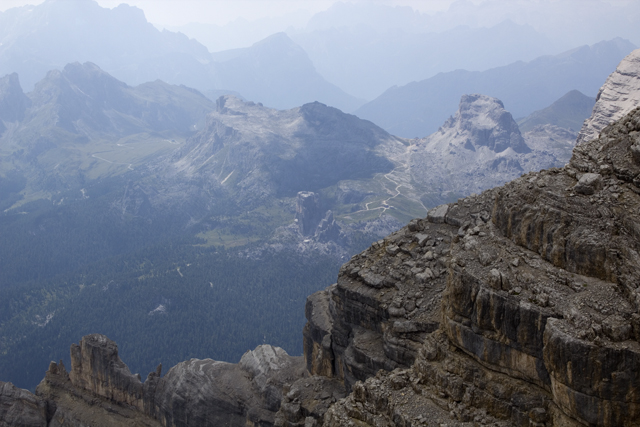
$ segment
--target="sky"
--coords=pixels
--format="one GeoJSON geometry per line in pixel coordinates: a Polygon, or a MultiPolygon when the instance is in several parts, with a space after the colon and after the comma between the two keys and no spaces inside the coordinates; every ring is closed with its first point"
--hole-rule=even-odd
{"type": "MultiPolygon", "coordinates": [[[[314,14],[327,9],[337,0],[123,0],[97,0],[102,7],[114,8],[122,2],[143,9],[148,21],[160,26],[178,26],[193,22],[208,23],[223,25],[233,21],[239,18],[243,18],[250,21],[265,18],[287,15],[310,18],[314,14]]],[[[375,2],[395,6],[410,6],[416,10],[429,13],[446,10],[456,0],[355,0],[363,2],[375,2]]],[[[45,0],[0,0],[0,11],[19,6],[30,4],[40,4],[45,0]]],[[[475,4],[480,1],[474,0],[475,4]]]]}
{"type": "MultiPolygon", "coordinates": [[[[428,31],[440,32],[460,26],[479,27],[491,27],[508,19],[518,24],[530,26],[553,41],[560,50],[621,36],[640,46],[640,0],[341,0],[348,3],[381,4],[389,6],[408,6],[430,17],[428,31]]],[[[160,28],[182,32],[204,44],[212,51],[248,46],[275,32],[294,30],[304,30],[313,15],[328,9],[338,0],[96,0],[102,7],[113,8],[124,2],[143,10],[148,21],[160,28]],[[189,23],[214,24],[219,28],[226,27],[238,45],[221,46],[207,40],[208,35],[213,41],[222,39],[208,27],[199,31],[189,23]]],[[[0,11],[27,4],[39,4],[46,0],[0,0],[0,11]]],[[[49,0],[54,1],[89,1],[85,0],[49,0]]]]}

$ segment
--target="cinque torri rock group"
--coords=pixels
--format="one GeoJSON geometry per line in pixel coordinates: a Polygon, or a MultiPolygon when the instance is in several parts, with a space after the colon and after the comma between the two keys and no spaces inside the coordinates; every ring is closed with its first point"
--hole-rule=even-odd
{"type": "Polygon", "coordinates": [[[507,184],[430,210],[426,218],[412,220],[408,225],[377,242],[342,266],[335,284],[308,297],[305,311],[307,322],[302,333],[304,356],[294,357],[267,343],[247,352],[238,363],[191,359],[170,368],[165,374],[161,365],[144,379],[132,373],[118,355],[117,344],[100,334],[87,335],[71,347],[71,366],[52,362],[34,394],[0,381],[0,426],[281,426],[285,427],[392,426],[636,426],[640,424],[640,111],[638,99],[632,96],[640,87],[639,50],[631,54],[603,86],[592,117],[586,122],[570,162],[563,167],[527,173],[507,184]],[[607,126],[606,117],[617,120],[607,126]]]}

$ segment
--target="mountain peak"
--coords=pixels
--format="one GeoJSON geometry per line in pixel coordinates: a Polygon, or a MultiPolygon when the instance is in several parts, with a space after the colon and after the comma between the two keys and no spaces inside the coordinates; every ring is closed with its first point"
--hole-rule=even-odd
{"type": "Polygon", "coordinates": [[[2,121],[12,122],[22,120],[24,113],[30,102],[22,90],[17,73],[12,73],[0,79],[0,134],[3,129],[2,121]]]}
{"type": "Polygon", "coordinates": [[[571,90],[549,106],[543,109],[535,111],[529,116],[518,121],[521,132],[526,132],[532,130],[539,125],[554,125],[559,127],[576,131],[582,126],[585,118],[590,116],[595,102],[595,98],[590,97],[577,90],[571,90]]]}
{"type": "MultiPolygon", "coordinates": [[[[443,126],[438,134],[447,136],[441,142],[446,141],[446,145],[462,145],[466,149],[474,151],[481,147],[486,147],[498,154],[509,148],[518,153],[525,153],[530,151],[521,135],[517,125],[510,113],[504,109],[504,104],[499,100],[489,96],[478,94],[462,95],[458,111],[455,116],[449,119],[443,126]]],[[[436,142],[441,140],[435,136],[432,140],[434,145],[441,145],[436,142]]]]}

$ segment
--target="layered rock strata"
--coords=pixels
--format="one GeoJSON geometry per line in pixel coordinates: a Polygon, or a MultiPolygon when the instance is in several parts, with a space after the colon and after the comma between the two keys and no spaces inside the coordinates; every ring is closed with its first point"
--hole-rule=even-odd
{"type": "Polygon", "coordinates": [[[324,425],[419,425],[442,418],[434,405],[462,423],[550,426],[631,426],[640,423],[640,314],[640,284],[637,279],[640,266],[640,109],[636,110],[592,140],[579,146],[567,167],[526,174],[502,187],[431,210],[427,219],[416,221],[343,265],[337,284],[309,298],[308,325],[305,329],[305,351],[310,371],[343,380],[353,393],[326,412],[324,425]],[[429,290],[442,288],[432,301],[429,290]],[[374,370],[395,370],[374,377],[374,370]]]}

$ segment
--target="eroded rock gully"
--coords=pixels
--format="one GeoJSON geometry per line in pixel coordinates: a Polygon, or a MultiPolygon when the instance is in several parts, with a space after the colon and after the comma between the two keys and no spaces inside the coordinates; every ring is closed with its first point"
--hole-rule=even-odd
{"type": "Polygon", "coordinates": [[[162,378],[160,368],[143,383],[118,358],[116,345],[101,335],[86,336],[72,351],[71,372],[61,364],[52,363],[35,396],[0,383],[0,413],[5,425],[124,425],[207,426],[225,425],[296,426],[412,426],[435,425],[558,426],[637,426],[640,420],[640,108],[605,129],[598,138],[578,145],[568,166],[525,175],[505,185],[431,210],[427,218],[416,220],[353,258],[341,268],[337,283],[309,297],[305,311],[308,321],[303,332],[304,358],[291,357],[276,347],[260,346],[235,364],[195,359],[176,365],[162,378]]]}

